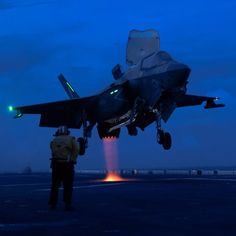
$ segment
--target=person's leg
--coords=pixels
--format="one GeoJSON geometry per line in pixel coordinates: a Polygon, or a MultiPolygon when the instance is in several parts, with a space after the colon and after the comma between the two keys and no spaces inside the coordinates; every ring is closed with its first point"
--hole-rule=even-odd
{"type": "Polygon", "coordinates": [[[64,191],[64,198],[65,208],[66,210],[70,210],[71,209],[72,199],[73,186],[74,176],[74,168],[73,164],[69,165],[65,168],[65,173],[63,181],[64,191]]]}
{"type": "Polygon", "coordinates": [[[60,169],[58,166],[54,166],[52,169],[52,180],[51,191],[50,195],[49,204],[50,204],[52,209],[55,209],[57,204],[58,198],[58,192],[60,185],[61,180],[60,169]]]}

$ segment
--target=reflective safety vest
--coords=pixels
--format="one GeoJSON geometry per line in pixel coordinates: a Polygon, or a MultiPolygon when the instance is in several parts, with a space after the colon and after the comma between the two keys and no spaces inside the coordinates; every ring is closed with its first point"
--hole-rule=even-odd
{"type": "Polygon", "coordinates": [[[75,137],[74,137],[67,135],[59,135],[61,136],[57,136],[51,141],[50,146],[52,153],[52,159],[53,161],[64,162],[76,162],[80,149],[79,143],[76,141],[75,137]]]}

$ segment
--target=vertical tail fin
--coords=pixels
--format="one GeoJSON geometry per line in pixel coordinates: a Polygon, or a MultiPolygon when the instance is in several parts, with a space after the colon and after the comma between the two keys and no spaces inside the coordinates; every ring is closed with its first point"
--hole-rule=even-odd
{"type": "Polygon", "coordinates": [[[79,98],[79,96],[70,84],[65,78],[63,74],[60,74],[58,77],[58,78],[60,81],[65,91],[69,97],[70,99],[79,98]]]}

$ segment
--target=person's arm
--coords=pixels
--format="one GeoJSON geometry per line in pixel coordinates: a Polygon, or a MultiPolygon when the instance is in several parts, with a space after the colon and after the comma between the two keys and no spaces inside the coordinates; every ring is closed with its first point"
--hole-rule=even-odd
{"type": "Polygon", "coordinates": [[[50,144],[51,153],[51,157],[50,160],[54,159],[53,158],[53,141],[51,141],[50,144]]]}
{"type": "Polygon", "coordinates": [[[80,145],[79,144],[76,140],[75,137],[71,137],[72,151],[72,161],[76,163],[77,158],[79,154],[80,149],[80,145]]]}

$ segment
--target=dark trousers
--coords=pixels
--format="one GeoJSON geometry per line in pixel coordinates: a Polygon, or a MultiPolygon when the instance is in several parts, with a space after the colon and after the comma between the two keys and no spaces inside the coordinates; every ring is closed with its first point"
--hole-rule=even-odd
{"type": "Polygon", "coordinates": [[[58,192],[59,188],[63,183],[63,190],[64,188],[63,197],[64,203],[67,205],[71,205],[72,199],[73,186],[74,176],[74,165],[71,163],[57,163],[55,162],[51,164],[52,172],[52,179],[51,192],[50,197],[49,204],[53,206],[56,206],[58,199],[58,192]]]}

